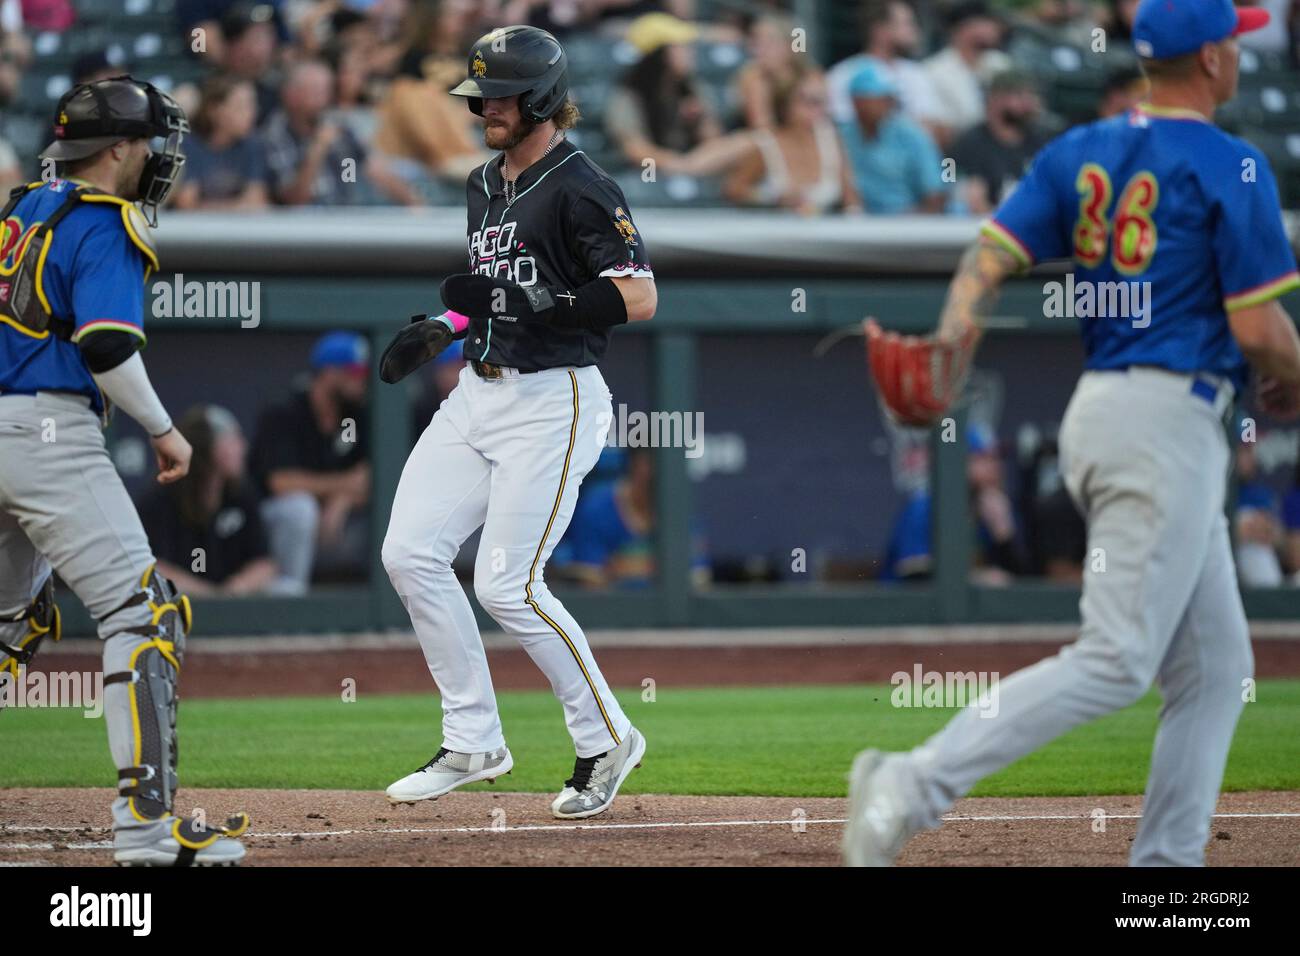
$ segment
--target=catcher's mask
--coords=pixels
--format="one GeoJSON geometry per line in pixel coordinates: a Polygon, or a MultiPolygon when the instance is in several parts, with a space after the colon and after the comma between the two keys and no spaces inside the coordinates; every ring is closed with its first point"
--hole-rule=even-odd
{"type": "Polygon", "coordinates": [[[484,99],[518,96],[521,116],[536,124],[553,117],[565,103],[568,92],[567,59],[561,45],[551,33],[535,27],[515,25],[494,30],[476,40],[468,56],[468,78],[451,90],[451,94],[468,98],[470,111],[482,116],[484,99]]]}
{"type": "Polygon", "coordinates": [[[151,84],[125,75],[76,86],[63,95],[57,104],[54,127],[55,139],[40,156],[62,162],[87,158],[121,141],[141,138],[151,140],[151,153],[143,168],[138,186],[138,201],[148,222],[155,227],[157,223],[157,212],[178,179],[185,160],[181,145],[189,127],[185,113],[175,100],[151,84]]]}

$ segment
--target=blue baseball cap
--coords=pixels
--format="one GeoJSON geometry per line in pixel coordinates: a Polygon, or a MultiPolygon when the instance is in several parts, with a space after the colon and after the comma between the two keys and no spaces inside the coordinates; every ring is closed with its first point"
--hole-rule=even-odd
{"type": "Polygon", "coordinates": [[[1132,30],[1134,49],[1140,57],[1151,59],[1169,59],[1196,51],[1204,44],[1217,42],[1231,36],[1259,29],[1268,24],[1270,16],[1267,10],[1254,7],[1235,7],[1230,0],[1141,0],[1137,9],[1132,30]]]}
{"type": "Polygon", "coordinates": [[[978,454],[990,451],[995,449],[996,441],[990,428],[985,424],[972,422],[967,425],[966,431],[967,451],[971,454],[978,454]]]}
{"type": "Polygon", "coordinates": [[[871,57],[853,76],[849,85],[850,97],[881,97],[898,95],[898,87],[893,78],[879,62],[871,57]]]}
{"type": "Polygon", "coordinates": [[[310,363],[312,370],[316,371],[326,368],[341,367],[356,371],[368,371],[369,359],[369,348],[365,337],[351,331],[335,331],[323,335],[315,344],[311,353],[310,363]]]}

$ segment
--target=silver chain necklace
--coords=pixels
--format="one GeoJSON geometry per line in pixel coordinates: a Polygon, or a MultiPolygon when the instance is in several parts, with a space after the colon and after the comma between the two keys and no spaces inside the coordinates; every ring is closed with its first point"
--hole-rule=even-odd
{"type": "MultiPolygon", "coordinates": [[[[508,179],[508,161],[503,153],[501,168],[501,173],[507,207],[515,202],[517,189],[516,180],[508,179]]],[[[559,140],[562,130],[556,129],[553,133],[547,146],[539,160],[549,154],[559,140]]]]}

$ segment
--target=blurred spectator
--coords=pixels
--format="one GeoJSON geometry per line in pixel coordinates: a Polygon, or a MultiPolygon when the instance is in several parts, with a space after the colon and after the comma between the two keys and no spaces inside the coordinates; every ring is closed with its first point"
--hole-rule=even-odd
{"type": "Polygon", "coordinates": [[[412,49],[403,61],[399,74],[395,77],[378,109],[378,126],[373,143],[375,151],[386,157],[397,174],[415,184],[429,177],[441,177],[461,184],[472,169],[489,158],[489,153],[480,143],[482,126],[461,101],[448,95],[449,86],[463,77],[465,67],[460,57],[450,72],[445,61],[423,49],[412,49]]]}
{"type": "Polygon", "coordinates": [[[336,0],[326,0],[310,10],[298,23],[299,50],[311,57],[325,57],[337,67],[337,55],[343,51],[356,55],[357,68],[365,75],[391,76],[413,38],[421,35],[428,25],[439,21],[439,11],[453,4],[402,0],[381,0],[343,5],[336,0]]]}
{"type": "Polygon", "coordinates": [[[951,153],[956,165],[961,200],[969,214],[984,216],[992,212],[1024,174],[1034,156],[1051,136],[1037,124],[1041,114],[1041,104],[1032,79],[1028,74],[1013,70],[996,74],[988,86],[985,120],[958,137],[952,146],[951,153]]]}
{"type": "Polygon", "coordinates": [[[637,19],[628,27],[627,40],[641,53],[641,58],[626,72],[610,95],[605,108],[605,125],[612,141],[618,146],[629,163],[639,168],[645,159],[657,159],[665,153],[682,153],[719,136],[721,130],[694,78],[695,62],[693,44],[698,36],[697,26],[666,14],[650,13],[637,19]]]}
{"type": "Polygon", "coordinates": [[[261,0],[255,3],[248,0],[177,0],[174,13],[188,51],[206,59],[211,63],[229,70],[236,70],[229,62],[228,45],[243,35],[244,29],[240,24],[269,22],[272,29],[271,48],[278,43],[288,43],[291,39],[283,14],[284,0],[261,0]]]}
{"type": "Polygon", "coordinates": [[[17,186],[25,183],[26,179],[21,162],[12,146],[4,139],[0,137],[0,189],[5,193],[17,186]]]}
{"type": "Polygon", "coordinates": [[[849,88],[852,80],[867,65],[874,65],[897,88],[902,113],[934,134],[941,120],[941,108],[932,82],[923,66],[909,58],[918,54],[921,46],[921,34],[912,7],[904,0],[872,0],[864,6],[864,51],[837,63],[828,74],[831,118],[841,125],[855,120],[855,112],[849,88]]]}
{"type": "Polygon", "coordinates": [[[20,16],[15,27],[0,27],[0,106],[7,106],[18,96],[23,71],[30,59],[30,48],[21,29],[20,16]]]}
{"type": "Polygon", "coordinates": [[[370,99],[371,78],[367,64],[367,53],[363,47],[344,45],[331,47],[326,56],[326,61],[335,74],[335,105],[334,114],[352,133],[362,143],[372,143],[378,126],[378,118],[375,108],[370,99]]]}
{"type": "Polygon", "coordinates": [[[1097,25],[1091,4],[1083,0],[1034,0],[1027,9],[1021,11],[1018,26],[1028,25],[1036,28],[1055,42],[1083,49],[1090,48],[1093,38],[1093,31],[1097,25]]]}
{"type": "Polygon", "coordinates": [[[507,0],[502,6],[500,23],[526,23],[549,31],[562,38],[564,34],[594,23],[601,13],[603,7],[621,7],[634,8],[632,16],[643,7],[657,9],[658,5],[618,0],[538,0],[507,0]]]}
{"type": "MultiPolygon", "coordinates": [[[[968,453],[967,471],[976,544],[972,572],[972,581],[986,585],[1006,585],[1014,575],[1023,573],[1026,563],[1018,539],[1013,507],[1003,487],[1002,464],[993,438],[981,427],[972,425],[967,428],[968,453]]],[[[909,498],[895,523],[881,575],[881,580],[918,580],[928,578],[933,570],[931,543],[932,502],[929,491],[918,491],[909,498]]]]}
{"type": "Polygon", "coordinates": [[[1106,48],[1108,55],[1112,53],[1137,57],[1132,51],[1132,28],[1139,0],[1106,0],[1106,8],[1101,25],[1105,29],[1107,44],[1106,48]]]}
{"type": "MultiPolygon", "coordinates": [[[[52,32],[61,33],[70,29],[76,21],[75,7],[72,0],[22,0],[13,5],[21,8],[21,27],[30,33],[52,32]]],[[[5,11],[5,18],[13,17],[12,13],[5,11]]]]}
{"type": "Polygon", "coordinates": [[[1245,0],[1241,6],[1257,6],[1270,12],[1270,20],[1263,28],[1241,35],[1238,41],[1242,47],[1264,54],[1285,55],[1289,53],[1291,42],[1290,20],[1292,15],[1292,0],[1245,0]]]}
{"type": "Polygon", "coordinates": [[[1300,456],[1298,454],[1292,488],[1284,495],[1282,503],[1282,516],[1285,532],[1283,547],[1285,570],[1290,576],[1291,584],[1300,585],[1300,456]]]}
{"type": "Polygon", "coordinates": [[[819,214],[836,209],[862,211],[851,172],[835,127],[828,118],[825,81],[819,71],[807,70],[795,84],[778,92],[776,99],[777,129],[756,129],[752,134],[754,148],[749,157],[734,169],[726,182],[725,193],[730,200],[741,204],[779,206],[807,215],[819,214]]]}
{"type": "Polygon", "coordinates": [[[267,408],[260,416],[252,454],[253,470],[265,496],[261,513],[268,530],[271,552],[281,573],[276,587],[281,593],[304,594],[315,570],[333,574],[364,575],[368,550],[368,504],[370,496],[370,471],[365,410],[370,355],[364,337],[351,332],[332,332],[320,338],[312,350],[310,381],[284,402],[267,408]]]}
{"type": "Polygon", "coordinates": [[[191,596],[244,595],[266,590],[276,576],[276,566],[271,559],[255,493],[246,476],[247,443],[233,414],[217,405],[191,407],[177,426],[194,448],[189,473],[174,484],[154,488],[140,505],[140,514],[161,572],[191,596]]]}
{"type": "Polygon", "coordinates": [[[939,153],[926,131],[902,113],[898,106],[898,92],[893,80],[878,64],[867,63],[851,81],[850,88],[856,121],[841,125],[841,131],[859,195],[867,213],[894,214],[913,212],[934,213],[942,211],[946,199],[939,153]]]}
{"type": "Polygon", "coordinates": [[[131,66],[124,62],[115,62],[108,50],[98,50],[78,56],[73,62],[70,71],[73,85],[86,84],[109,78],[131,73],[131,66]]]}
{"type": "Polygon", "coordinates": [[[266,3],[237,3],[224,12],[220,20],[220,30],[223,40],[219,54],[209,53],[209,60],[231,75],[247,80],[256,90],[256,121],[259,125],[270,115],[277,103],[278,71],[274,70],[278,39],[272,6],[266,3]]]}
{"type": "Polygon", "coordinates": [[[778,95],[785,94],[797,84],[806,72],[804,65],[807,55],[794,53],[792,33],[795,23],[786,16],[767,14],[754,19],[748,32],[749,61],[735,74],[733,81],[735,99],[739,102],[744,126],[753,129],[769,129],[777,124],[775,102],[778,95]]]}
{"type": "Polygon", "coordinates": [[[1008,69],[1011,61],[999,50],[1004,38],[1004,25],[995,13],[981,0],[967,0],[950,9],[947,18],[947,45],[925,61],[923,65],[935,89],[940,106],[939,122],[945,131],[937,137],[941,146],[978,123],[985,117],[983,85],[996,71],[1008,69]]]}
{"type": "Polygon", "coordinates": [[[1019,505],[1030,555],[1030,571],[1044,576],[1052,582],[1078,585],[1081,581],[1087,546],[1086,526],[1082,515],[1065,486],[1060,467],[1059,446],[1055,436],[1041,438],[1036,428],[1024,425],[1019,442],[1022,467],[1019,478],[1019,505]]]}
{"type": "Polygon", "coordinates": [[[326,113],[333,102],[334,76],[323,62],[308,60],[297,63],[288,70],[281,93],[282,109],[271,115],[262,131],[274,200],[285,205],[343,205],[364,203],[369,197],[358,186],[365,182],[372,183],[391,199],[401,204],[416,205],[421,201],[418,195],[379,158],[367,158],[366,150],[346,126],[326,113]]]}
{"type": "Polygon", "coordinates": [[[1099,118],[1105,118],[1126,113],[1134,108],[1146,98],[1148,90],[1147,82],[1139,67],[1132,65],[1113,70],[1107,75],[1098,107],[1097,114],[1099,118]]]}
{"type": "MultiPolygon", "coordinates": [[[[552,561],[562,576],[590,588],[643,588],[653,586],[655,579],[654,529],[654,459],[650,449],[639,448],[626,453],[627,473],[616,479],[584,484],[571,523],[552,561]]],[[[697,533],[694,537],[691,576],[693,585],[701,586],[709,583],[711,571],[702,539],[697,533]]],[[[608,448],[601,455],[608,462],[616,462],[625,455],[620,449],[608,448]]]]}
{"type": "Polygon", "coordinates": [[[248,81],[229,75],[217,74],[203,84],[199,108],[192,119],[192,135],[185,140],[186,168],[174,203],[180,209],[262,209],[268,204],[267,171],[263,145],[254,132],[256,101],[253,85],[248,81]]]}
{"type": "MultiPolygon", "coordinates": [[[[16,0],[7,0],[0,9],[0,110],[7,110],[18,94],[27,50],[22,29],[22,11],[16,0]]],[[[6,194],[11,189],[27,181],[23,162],[7,139],[0,135],[0,189],[6,194]]]]}
{"type": "Polygon", "coordinates": [[[1275,495],[1259,474],[1255,441],[1239,441],[1236,450],[1237,499],[1233,520],[1237,572],[1241,585],[1248,587],[1275,587],[1283,584],[1283,572],[1278,550],[1284,537],[1275,495]]]}

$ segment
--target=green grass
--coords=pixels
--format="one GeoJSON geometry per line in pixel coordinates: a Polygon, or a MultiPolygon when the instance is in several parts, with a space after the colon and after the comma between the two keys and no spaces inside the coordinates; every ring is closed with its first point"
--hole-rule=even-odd
{"type": "MultiPolygon", "coordinates": [[[[855,752],[868,744],[898,750],[918,743],[945,722],[952,711],[890,707],[888,687],[814,687],[661,690],[656,702],[644,702],[635,690],[618,694],[626,711],[650,742],[644,768],[629,780],[628,792],[810,796],[842,796],[846,770],[855,752]]],[[[439,743],[439,713],[434,696],[362,696],[354,704],[326,698],[185,701],[181,710],[181,779],[186,786],[210,787],[378,789],[427,760],[439,743]]],[[[1143,789],[1159,702],[1153,693],[1134,707],[1078,729],[982,783],[974,794],[1006,796],[1139,793],[1143,789]]],[[[76,710],[8,710],[0,715],[0,786],[109,786],[113,777],[102,720],[86,719],[76,710]]],[[[1300,681],[1262,681],[1240,722],[1227,773],[1225,789],[1300,789],[1300,681]]],[[[517,760],[514,773],[503,782],[508,789],[543,792],[556,789],[571,771],[573,757],[558,703],[549,693],[501,693],[500,706],[507,739],[517,760]]]]}

